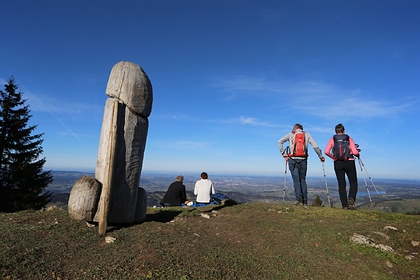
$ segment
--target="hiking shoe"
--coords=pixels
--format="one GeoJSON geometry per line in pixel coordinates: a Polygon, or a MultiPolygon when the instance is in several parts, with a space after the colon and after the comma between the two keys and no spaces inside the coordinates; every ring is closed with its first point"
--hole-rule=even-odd
{"type": "Polygon", "coordinates": [[[355,200],[353,198],[349,197],[348,202],[349,202],[349,206],[348,209],[351,210],[356,210],[355,200]]]}
{"type": "Polygon", "coordinates": [[[292,205],[297,206],[301,206],[302,204],[302,202],[301,201],[297,201],[292,205]]]}

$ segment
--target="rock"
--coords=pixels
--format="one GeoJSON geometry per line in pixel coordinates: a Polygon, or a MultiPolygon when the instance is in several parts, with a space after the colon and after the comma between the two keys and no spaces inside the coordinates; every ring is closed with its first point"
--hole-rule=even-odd
{"type": "Polygon", "coordinates": [[[366,236],[354,233],[350,240],[351,241],[355,243],[368,245],[370,246],[375,244],[374,240],[367,237],[366,236]]]}
{"type": "Polygon", "coordinates": [[[382,237],[387,241],[391,240],[390,239],[389,236],[388,236],[385,234],[381,232],[372,232],[374,233],[381,236],[382,237]]]}
{"type": "Polygon", "coordinates": [[[390,253],[394,252],[393,248],[387,245],[382,244],[378,244],[376,245],[375,246],[375,247],[380,249],[385,252],[392,252],[390,253]]]}
{"type": "Polygon", "coordinates": [[[114,243],[116,239],[115,237],[108,236],[105,238],[105,242],[108,243],[114,243]]]}
{"type": "Polygon", "coordinates": [[[387,230],[391,230],[396,231],[399,230],[395,227],[391,226],[385,226],[384,229],[387,230]]]}
{"type": "Polygon", "coordinates": [[[358,234],[354,233],[350,240],[351,241],[355,243],[367,245],[368,246],[377,248],[385,252],[394,252],[393,248],[390,247],[390,246],[382,244],[376,244],[374,240],[370,238],[363,235],[358,234]]]}
{"type": "Polygon", "coordinates": [[[68,206],[68,212],[70,217],[77,220],[81,220],[92,221],[97,210],[99,200],[102,186],[100,182],[93,178],[88,176],[82,176],[74,184],[69,197],[68,206]]]}

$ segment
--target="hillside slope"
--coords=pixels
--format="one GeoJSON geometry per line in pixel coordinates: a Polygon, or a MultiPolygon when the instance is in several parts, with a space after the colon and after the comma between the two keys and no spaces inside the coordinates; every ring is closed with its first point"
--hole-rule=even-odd
{"type": "Polygon", "coordinates": [[[99,237],[97,227],[88,227],[85,222],[70,220],[65,211],[59,210],[0,214],[0,278],[5,279],[352,279],[420,279],[420,247],[417,243],[420,239],[420,216],[387,213],[363,210],[349,211],[321,207],[297,208],[289,205],[260,203],[250,203],[240,205],[219,207],[185,208],[178,207],[161,209],[149,208],[146,222],[136,225],[127,225],[123,227],[109,227],[106,236],[115,238],[114,243],[105,243],[105,237],[99,237]],[[394,252],[389,252],[370,246],[358,244],[349,241],[354,234],[363,235],[367,240],[394,252]]]}

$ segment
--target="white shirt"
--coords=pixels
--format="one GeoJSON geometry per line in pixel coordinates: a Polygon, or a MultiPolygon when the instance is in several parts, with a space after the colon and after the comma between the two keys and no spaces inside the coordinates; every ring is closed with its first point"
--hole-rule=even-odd
{"type": "Polygon", "coordinates": [[[194,193],[197,197],[196,198],[196,202],[199,203],[208,203],[210,202],[211,194],[215,194],[215,190],[213,185],[211,181],[207,179],[202,179],[198,181],[195,183],[194,193]]]}

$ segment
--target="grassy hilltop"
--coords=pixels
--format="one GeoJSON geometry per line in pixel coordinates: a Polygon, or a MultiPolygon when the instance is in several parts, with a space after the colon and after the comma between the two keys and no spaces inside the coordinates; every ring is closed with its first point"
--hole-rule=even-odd
{"type": "Polygon", "coordinates": [[[420,216],[364,210],[349,211],[321,207],[295,208],[290,205],[263,203],[247,203],[233,206],[192,208],[148,208],[147,221],[141,224],[118,227],[108,227],[106,237],[115,237],[114,243],[105,243],[105,237],[98,236],[98,227],[88,227],[86,223],[69,219],[66,211],[58,209],[49,211],[28,211],[10,214],[0,214],[0,279],[420,279],[420,247],[416,242],[420,241],[420,216]],[[355,234],[364,235],[371,242],[392,248],[393,252],[386,252],[378,248],[354,243],[349,240],[355,234]]]}

